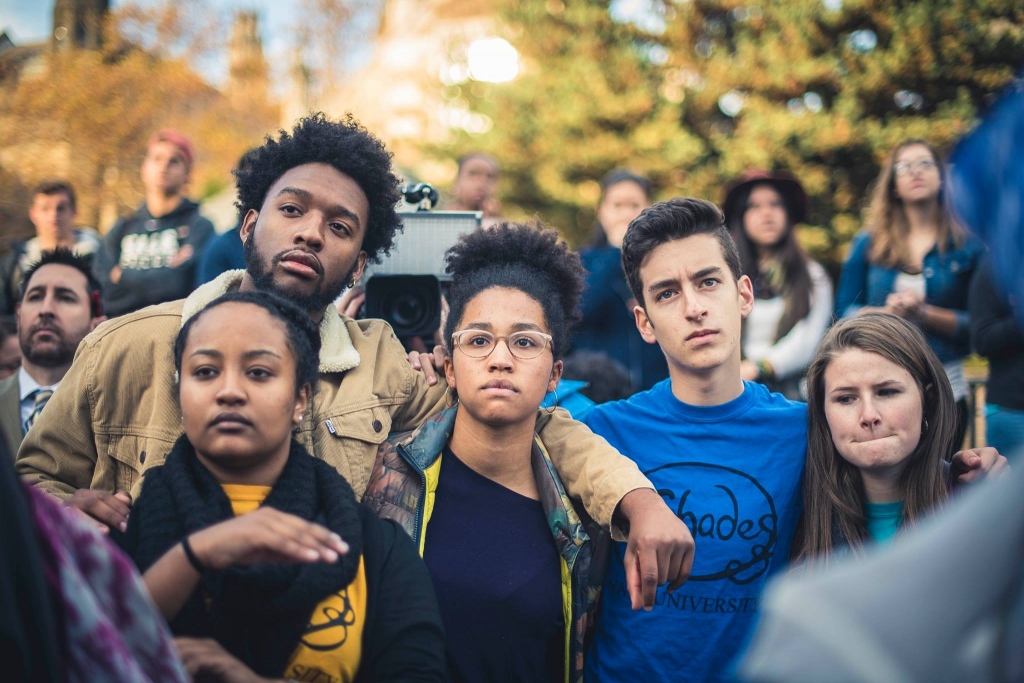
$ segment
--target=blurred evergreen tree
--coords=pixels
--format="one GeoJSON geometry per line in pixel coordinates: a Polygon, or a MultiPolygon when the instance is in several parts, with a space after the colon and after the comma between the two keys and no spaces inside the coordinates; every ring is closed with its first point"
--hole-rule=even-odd
{"type": "Polygon", "coordinates": [[[517,79],[505,84],[462,83],[446,86],[445,98],[491,120],[487,133],[455,132],[450,142],[431,151],[448,157],[479,149],[493,154],[503,164],[503,204],[510,217],[538,214],[576,244],[585,240],[593,223],[600,176],[620,165],[648,174],[664,198],[684,194],[722,201],[724,184],[747,168],[788,169],[801,179],[811,197],[811,213],[800,237],[816,257],[835,264],[861,223],[861,205],[890,148],[906,137],[923,137],[943,149],[968,129],[991,96],[1012,81],[1024,58],[1024,5],[1018,0],[780,0],[754,3],[737,0],[546,0],[504,0],[502,31],[521,54],[522,70],[517,79]]]}

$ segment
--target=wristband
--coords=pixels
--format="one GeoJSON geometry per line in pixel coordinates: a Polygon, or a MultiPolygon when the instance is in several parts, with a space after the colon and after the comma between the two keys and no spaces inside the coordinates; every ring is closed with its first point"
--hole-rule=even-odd
{"type": "Polygon", "coordinates": [[[181,545],[188,561],[193,568],[201,575],[207,573],[209,569],[197,558],[189,543],[187,535],[181,541],[181,545]]]}
{"type": "Polygon", "coordinates": [[[765,380],[772,380],[774,377],[774,369],[771,363],[766,360],[761,360],[756,363],[759,370],[759,378],[765,380]]]}

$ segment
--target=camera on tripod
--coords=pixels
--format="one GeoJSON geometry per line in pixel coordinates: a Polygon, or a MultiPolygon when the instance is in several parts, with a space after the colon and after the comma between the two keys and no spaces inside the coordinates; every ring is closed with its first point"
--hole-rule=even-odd
{"type": "Polygon", "coordinates": [[[440,326],[442,286],[452,279],[445,272],[444,254],[463,235],[481,228],[482,212],[431,211],[439,196],[435,188],[423,183],[402,187],[406,204],[417,208],[399,212],[405,228],[395,236],[395,243],[390,254],[380,264],[367,266],[364,276],[366,293],[365,310],[366,317],[383,319],[391,325],[399,339],[432,336],[440,326]]]}

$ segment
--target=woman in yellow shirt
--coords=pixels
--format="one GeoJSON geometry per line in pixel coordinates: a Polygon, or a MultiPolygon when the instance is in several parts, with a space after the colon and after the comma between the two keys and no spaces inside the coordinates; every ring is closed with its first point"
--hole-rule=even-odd
{"type": "Polygon", "coordinates": [[[349,483],[329,465],[310,456],[291,435],[307,411],[317,378],[320,334],[307,314],[273,295],[237,293],[216,300],[182,326],[174,348],[184,432],[163,464],[151,469],[120,542],[142,570],[153,599],[170,624],[186,668],[192,676],[229,681],[280,679],[310,681],[444,681],[443,630],[429,577],[412,541],[394,523],[382,521],[358,504],[349,483]]]}

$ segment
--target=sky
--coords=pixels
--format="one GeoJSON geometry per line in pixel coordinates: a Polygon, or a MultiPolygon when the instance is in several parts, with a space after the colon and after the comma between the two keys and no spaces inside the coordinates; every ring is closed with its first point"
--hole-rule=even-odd
{"type": "MultiPolygon", "coordinates": [[[[265,56],[271,64],[290,64],[289,31],[268,31],[269,26],[292,26],[296,0],[205,0],[212,7],[229,11],[236,9],[253,9],[259,13],[265,56]]],[[[48,39],[51,29],[54,0],[0,0],[0,32],[7,31],[16,45],[39,41],[48,39]]],[[[223,83],[226,76],[226,59],[214,63],[201,65],[200,69],[207,80],[214,83],[223,83]]],[[[111,0],[112,8],[122,4],[119,0],[111,0]]]]}

